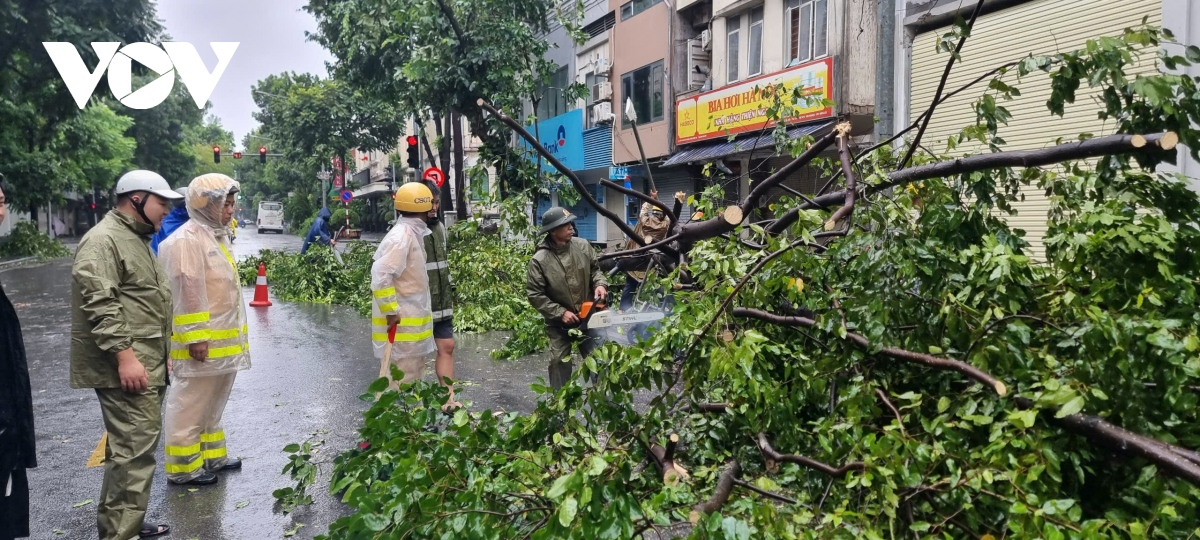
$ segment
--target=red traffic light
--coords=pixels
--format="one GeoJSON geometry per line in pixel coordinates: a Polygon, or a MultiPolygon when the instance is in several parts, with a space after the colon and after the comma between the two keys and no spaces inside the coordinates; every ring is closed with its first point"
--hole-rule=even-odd
{"type": "Polygon", "coordinates": [[[220,147],[214,144],[213,149],[213,157],[214,163],[220,163],[220,147]]]}
{"type": "Polygon", "coordinates": [[[233,157],[236,159],[241,159],[242,157],[242,153],[237,151],[236,150],[233,154],[233,157]]]}
{"type": "Polygon", "coordinates": [[[418,144],[418,140],[416,136],[411,136],[411,135],[406,138],[407,145],[414,146],[418,144]]]}
{"type": "Polygon", "coordinates": [[[214,153],[219,153],[220,151],[220,147],[215,145],[214,144],[213,149],[214,153]]]}
{"type": "Polygon", "coordinates": [[[267,152],[267,150],[265,146],[260,146],[260,147],[258,150],[260,154],[266,154],[267,152]]]}

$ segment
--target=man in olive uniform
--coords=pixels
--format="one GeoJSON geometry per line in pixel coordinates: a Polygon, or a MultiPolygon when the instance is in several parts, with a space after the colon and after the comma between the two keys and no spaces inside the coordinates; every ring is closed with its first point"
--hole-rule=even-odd
{"type": "Polygon", "coordinates": [[[169,527],[143,525],[155,469],[155,454],[161,434],[161,410],[167,382],[167,364],[172,328],[172,295],[167,278],[148,244],[179,194],[172,190],[164,178],[152,171],[136,170],[122,176],[116,186],[117,206],[80,241],[72,269],[72,316],[69,384],[74,388],[93,388],[98,396],[108,437],[105,452],[105,472],[98,504],[97,524],[100,540],[123,540],[167,534],[169,527]]]}
{"type": "Polygon", "coordinates": [[[553,207],[543,214],[541,232],[546,234],[531,260],[527,271],[526,290],[530,303],[544,318],[550,343],[549,384],[557,391],[570,379],[573,367],[569,359],[573,342],[579,342],[581,354],[586,358],[600,341],[592,335],[573,337],[568,331],[582,322],[578,314],[584,302],[607,296],[607,282],[594,250],[586,240],[574,237],[573,221],[577,218],[562,207],[553,207]]]}
{"type": "MultiPolygon", "coordinates": [[[[448,261],[448,233],[442,221],[440,211],[441,191],[434,182],[426,182],[428,188],[434,193],[432,207],[428,214],[427,223],[431,234],[424,236],[424,249],[426,256],[426,267],[428,274],[433,322],[433,334],[437,349],[435,365],[435,371],[439,383],[445,385],[445,378],[454,379],[454,355],[455,343],[453,334],[452,307],[453,289],[448,261]]],[[[462,406],[455,399],[453,387],[449,386],[450,398],[443,406],[444,411],[462,406]]]]}

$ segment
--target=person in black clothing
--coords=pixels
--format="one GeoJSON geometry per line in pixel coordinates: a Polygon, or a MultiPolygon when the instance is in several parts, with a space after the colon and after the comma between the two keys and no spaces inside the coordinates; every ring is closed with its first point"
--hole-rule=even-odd
{"type": "MultiPolygon", "coordinates": [[[[29,490],[26,469],[36,468],[35,440],[31,389],[22,335],[16,312],[0,284],[0,540],[29,537],[29,490]]],[[[0,222],[4,221],[6,206],[4,193],[0,190],[0,222]]]]}

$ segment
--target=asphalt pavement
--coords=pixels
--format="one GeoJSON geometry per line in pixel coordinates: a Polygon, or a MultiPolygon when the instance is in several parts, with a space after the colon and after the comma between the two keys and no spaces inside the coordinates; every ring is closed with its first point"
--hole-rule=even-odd
{"type": "MultiPolygon", "coordinates": [[[[219,485],[192,489],[167,484],[162,473],[162,447],[147,522],[171,524],[171,539],[279,539],[295,530],[293,538],[311,538],[350,510],[326,492],[333,457],[356,443],[356,431],[366,404],[357,398],[378,374],[378,364],[371,353],[369,320],[342,306],[288,303],[273,299],[274,307],[248,310],[253,368],[239,373],[223,419],[230,455],[244,459],[243,470],[224,474],[219,485]],[[288,457],[281,451],[285,445],[306,440],[322,443],[314,459],[322,474],[313,490],[314,503],[287,515],[275,508],[272,490],[291,484],[281,471],[288,457]]],[[[104,432],[95,392],[68,388],[70,259],[62,259],[0,271],[0,278],[19,315],[29,359],[33,391],[39,467],[30,472],[33,539],[96,539],[95,512],[103,468],[86,466],[104,432]]],[[[503,361],[492,360],[488,353],[502,345],[504,334],[457,335],[456,374],[465,386],[460,396],[476,409],[532,411],[535,397],[528,386],[546,371],[542,356],[503,361]]],[[[298,250],[302,239],[289,235],[260,235],[242,228],[233,249],[240,258],[264,248],[298,250]]],[[[252,298],[253,288],[243,290],[247,299],[252,298]]]]}

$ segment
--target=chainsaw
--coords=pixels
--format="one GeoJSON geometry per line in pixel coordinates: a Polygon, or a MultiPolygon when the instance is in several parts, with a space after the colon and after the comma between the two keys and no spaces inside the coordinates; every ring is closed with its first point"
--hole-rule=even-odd
{"type": "Polygon", "coordinates": [[[667,314],[662,311],[648,311],[619,314],[607,309],[605,297],[598,297],[590,302],[584,302],[579,314],[581,321],[580,329],[589,329],[606,328],[614,326],[650,322],[662,320],[667,314]]]}

